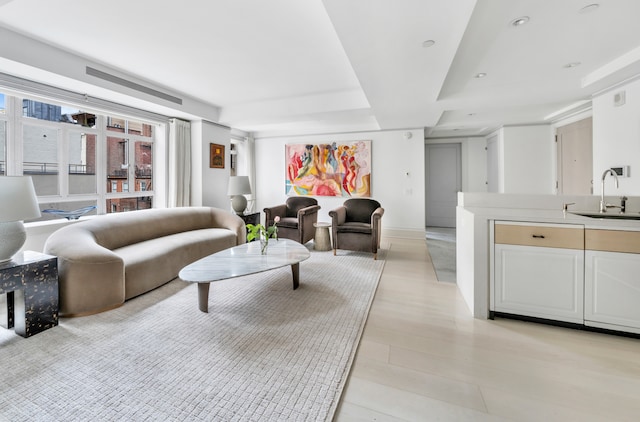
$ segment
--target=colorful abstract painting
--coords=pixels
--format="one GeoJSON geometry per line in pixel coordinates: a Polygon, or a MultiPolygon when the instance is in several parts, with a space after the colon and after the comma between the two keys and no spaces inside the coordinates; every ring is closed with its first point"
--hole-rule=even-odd
{"type": "Polygon", "coordinates": [[[371,177],[371,141],[355,141],[350,142],[323,144],[289,144],[285,146],[286,156],[286,195],[323,196],[352,197],[371,197],[370,181],[371,177]]]}

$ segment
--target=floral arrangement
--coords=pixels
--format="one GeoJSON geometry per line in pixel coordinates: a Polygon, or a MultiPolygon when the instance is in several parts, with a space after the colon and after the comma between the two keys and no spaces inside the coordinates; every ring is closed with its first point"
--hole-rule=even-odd
{"type": "Polygon", "coordinates": [[[248,231],[247,238],[248,241],[251,241],[257,238],[261,241],[261,253],[265,255],[268,244],[268,238],[275,238],[277,241],[277,224],[280,220],[279,216],[274,217],[274,223],[272,226],[266,227],[261,224],[254,225],[252,224],[247,224],[246,226],[248,231]]]}

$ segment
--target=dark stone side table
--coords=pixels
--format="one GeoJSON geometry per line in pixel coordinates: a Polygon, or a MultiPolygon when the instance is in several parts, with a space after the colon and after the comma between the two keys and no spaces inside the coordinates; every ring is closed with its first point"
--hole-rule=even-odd
{"type": "Polygon", "coordinates": [[[0,295],[4,296],[4,306],[0,307],[0,324],[6,328],[15,328],[16,333],[24,337],[29,337],[50,328],[58,325],[58,288],[57,257],[30,251],[24,251],[15,255],[11,261],[0,263],[0,295]]]}
{"type": "MultiPolygon", "coordinates": [[[[260,223],[260,213],[258,212],[259,213],[254,213],[241,215],[237,215],[241,218],[242,218],[245,223],[245,225],[247,224],[251,224],[256,225],[260,223]]],[[[248,234],[248,229],[247,232],[248,234]]]]}

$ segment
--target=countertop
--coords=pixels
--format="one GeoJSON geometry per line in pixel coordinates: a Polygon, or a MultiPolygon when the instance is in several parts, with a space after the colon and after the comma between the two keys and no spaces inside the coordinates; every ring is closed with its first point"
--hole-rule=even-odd
{"type": "MultiPolygon", "coordinates": [[[[478,217],[485,217],[486,219],[545,223],[566,224],[579,224],[583,225],[587,228],[617,230],[621,230],[640,231],[640,220],[634,220],[597,218],[573,214],[577,212],[588,213],[597,213],[597,211],[591,210],[570,210],[566,212],[559,210],[537,209],[507,208],[463,207],[465,210],[472,213],[478,217]]],[[[639,212],[629,212],[628,215],[639,215],[639,212]]],[[[609,211],[609,213],[617,213],[617,211],[609,211]]]]}

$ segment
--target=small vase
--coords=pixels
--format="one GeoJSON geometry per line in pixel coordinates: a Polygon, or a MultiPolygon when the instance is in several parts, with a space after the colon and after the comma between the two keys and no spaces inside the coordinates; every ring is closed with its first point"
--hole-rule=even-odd
{"type": "Polygon", "coordinates": [[[267,254],[268,242],[268,237],[262,237],[260,238],[261,254],[263,255],[267,254]]]}

